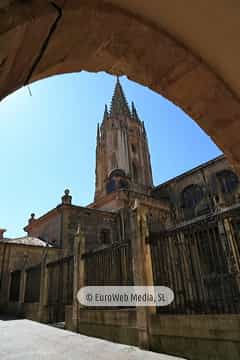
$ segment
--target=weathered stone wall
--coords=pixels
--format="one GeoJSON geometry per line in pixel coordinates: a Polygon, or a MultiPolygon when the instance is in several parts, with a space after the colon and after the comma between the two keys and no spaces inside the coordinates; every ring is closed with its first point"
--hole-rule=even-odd
{"type": "Polygon", "coordinates": [[[162,352],[174,355],[183,356],[192,360],[201,360],[205,359],[218,360],[238,360],[240,357],[240,315],[185,315],[172,316],[164,315],[153,315],[150,320],[150,329],[151,349],[154,351],[162,352]]]}
{"type": "MultiPolygon", "coordinates": [[[[136,313],[135,309],[115,310],[94,310],[80,309],[79,316],[78,331],[83,334],[97,337],[109,340],[126,344],[134,345],[138,345],[138,333],[136,325],[136,313]]],[[[73,327],[71,322],[72,318],[70,315],[72,314],[70,306],[68,309],[69,316],[66,317],[66,329],[72,329],[73,327]]]]}
{"type": "Polygon", "coordinates": [[[117,242],[119,238],[118,226],[117,221],[117,215],[113,213],[101,211],[75,206],[70,206],[65,209],[64,213],[63,228],[63,247],[73,249],[73,242],[78,223],[80,225],[83,233],[85,237],[86,245],[86,251],[96,248],[102,245],[101,240],[101,231],[105,229],[109,230],[110,236],[110,242],[117,242]]]}
{"type": "MultiPolygon", "coordinates": [[[[240,315],[155,315],[149,316],[149,328],[150,350],[188,358],[192,360],[201,360],[205,359],[218,360],[238,360],[240,353],[240,337],[239,333],[240,319],[240,315]]],[[[79,309],[79,324],[78,330],[80,333],[126,344],[139,345],[139,341],[136,314],[135,309],[115,310],[93,310],[79,309]]],[[[66,329],[73,329],[71,321],[71,307],[68,307],[69,316],[66,317],[66,329]]]]}
{"type": "Polygon", "coordinates": [[[110,233],[110,241],[114,242],[118,241],[119,234],[117,220],[117,214],[73,205],[61,205],[61,206],[51,211],[47,214],[33,221],[25,228],[30,236],[34,236],[39,237],[53,245],[63,249],[68,249],[69,255],[73,250],[73,241],[75,232],[79,223],[86,238],[86,249],[89,250],[101,246],[100,236],[102,229],[108,229],[110,233]]]}
{"type": "Polygon", "coordinates": [[[226,158],[222,156],[196,168],[175,178],[170,180],[154,189],[152,195],[158,199],[165,199],[169,200],[172,210],[172,221],[176,224],[182,221],[186,220],[215,211],[219,207],[223,208],[239,202],[240,192],[240,178],[238,177],[239,184],[233,192],[223,193],[217,175],[220,171],[225,170],[234,171],[226,158]],[[183,192],[187,187],[192,185],[198,185],[203,193],[203,197],[196,207],[191,209],[184,208],[182,197],[183,192]]]}
{"type": "Polygon", "coordinates": [[[39,238],[55,246],[61,246],[61,233],[62,215],[61,211],[54,211],[54,214],[51,216],[43,216],[39,221],[33,220],[33,221],[28,227],[28,235],[31,236],[39,238]]]}

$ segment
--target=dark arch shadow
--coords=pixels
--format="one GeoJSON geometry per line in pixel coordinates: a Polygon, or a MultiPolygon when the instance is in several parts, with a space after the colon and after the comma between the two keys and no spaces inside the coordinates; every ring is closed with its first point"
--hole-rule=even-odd
{"type": "Polygon", "coordinates": [[[43,78],[57,74],[85,70],[94,72],[103,71],[113,74],[125,74],[128,78],[146,86],[161,94],[179,106],[197,122],[211,137],[214,142],[221,148],[237,171],[240,172],[239,128],[240,108],[239,102],[226,85],[210,68],[188,50],[163,31],[137,17],[114,6],[96,0],[88,1],[60,1],[44,2],[36,0],[30,2],[9,2],[7,11],[1,10],[0,33],[1,54],[0,63],[0,99],[22,86],[43,78]]]}

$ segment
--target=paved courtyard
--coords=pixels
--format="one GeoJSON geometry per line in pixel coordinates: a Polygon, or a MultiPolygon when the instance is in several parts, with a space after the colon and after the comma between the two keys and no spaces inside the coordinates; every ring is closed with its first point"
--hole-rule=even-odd
{"type": "Polygon", "coordinates": [[[63,330],[28,320],[9,320],[8,321],[0,320],[0,360],[40,360],[45,359],[50,360],[60,360],[64,359],[71,360],[93,360],[97,359],[101,360],[178,360],[181,358],[141,350],[132,346],[123,345],[74,333],[69,331],[63,330]]]}

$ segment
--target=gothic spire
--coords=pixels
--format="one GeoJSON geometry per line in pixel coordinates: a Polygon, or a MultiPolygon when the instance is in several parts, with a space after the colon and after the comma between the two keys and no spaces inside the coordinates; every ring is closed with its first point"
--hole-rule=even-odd
{"type": "Polygon", "coordinates": [[[108,119],[109,115],[107,106],[105,103],[105,108],[103,118],[103,122],[108,119]]]}
{"type": "Polygon", "coordinates": [[[131,105],[131,108],[132,118],[137,121],[140,122],[140,121],[135,105],[133,101],[131,105]]]}
{"type": "Polygon", "coordinates": [[[127,101],[122,88],[121,84],[119,80],[119,77],[117,77],[117,79],[111,104],[110,115],[114,117],[115,116],[123,115],[128,116],[130,117],[131,115],[127,101]]]}

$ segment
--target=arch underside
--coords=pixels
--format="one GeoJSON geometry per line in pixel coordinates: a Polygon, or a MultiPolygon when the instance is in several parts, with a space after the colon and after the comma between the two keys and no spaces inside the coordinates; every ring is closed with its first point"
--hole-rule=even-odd
{"type": "Polygon", "coordinates": [[[92,1],[56,0],[51,2],[36,0],[29,2],[22,2],[18,0],[6,0],[0,8],[0,100],[15,90],[34,81],[53,75],[84,70],[93,72],[105,71],[111,74],[126,74],[128,78],[146,86],[167,98],[180,107],[196,121],[200,126],[224,152],[235,169],[240,173],[239,126],[240,105],[236,93],[222,80],[220,76],[198,57],[155,24],[131,13],[120,9],[116,6],[100,1],[92,1]]]}

